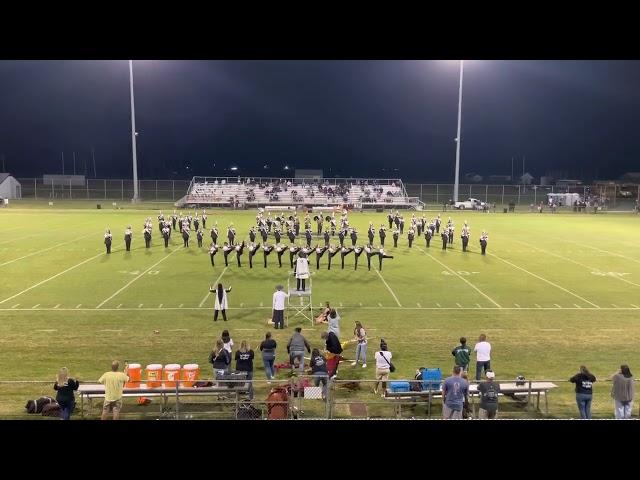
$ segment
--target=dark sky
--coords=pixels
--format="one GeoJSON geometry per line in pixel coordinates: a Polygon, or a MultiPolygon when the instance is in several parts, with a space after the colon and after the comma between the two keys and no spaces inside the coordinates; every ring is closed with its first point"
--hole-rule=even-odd
{"type": "MultiPolygon", "coordinates": [[[[244,175],[280,175],[284,164],[299,168],[324,168],[326,176],[395,176],[416,180],[451,181],[454,172],[459,70],[455,61],[166,61],[134,61],[139,170],[140,178],[184,178],[197,175],[226,175],[224,169],[236,163],[244,175]]],[[[512,157],[516,157],[515,173],[521,173],[523,155],[527,170],[537,177],[552,169],[571,177],[614,178],[629,170],[640,170],[640,61],[465,61],[461,173],[510,174],[512,157]]],[[[78,173],[82,173],[94,147],[98,178],[131,178],[129,71],[127,61],[0,61],[0,154],[4,154],[7,170],[20,177],[40,176],[44,173],[62,173],[61,150],[65,156],[67,174],[72,171],[72,151],[76,152],[78,173]]]]}

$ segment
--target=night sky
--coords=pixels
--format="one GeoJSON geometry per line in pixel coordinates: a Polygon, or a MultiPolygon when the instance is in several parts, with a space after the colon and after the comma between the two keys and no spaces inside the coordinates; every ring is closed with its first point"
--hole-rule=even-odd
{"type": "MultiPolygon", "coordinates": [[[[284,164],[297,168],[323,168],[326,176],[389,176],[412,180],[451,182],[454,171],[458,97],[459,63],[452,61],[134,61],[139,178],[188,178],[194,175],[229,175],[228,166],[237,165],[241,175],[281,176],[284,164]]],[[[512,157],[516,157],[515,174],[522,174],[522,157],[526,157],[526,169],[536,177],[555,169],[566,177],[614,179],[627,171],[640,171],[640,61],[490,61],[465,61],[461,173],[510,175],[512,157]]],[[[72,152],[76,152],[76,171],[81,174],[91,163],[91,148],[95,150],[97,178],[131,178],[131,156],[129,78],[128,61],[0,61],[0,155],[4,155],[7,171],[21,178],[62,172],[61,150],[66,160],[65,173],[73,173],[72,152]]]]}

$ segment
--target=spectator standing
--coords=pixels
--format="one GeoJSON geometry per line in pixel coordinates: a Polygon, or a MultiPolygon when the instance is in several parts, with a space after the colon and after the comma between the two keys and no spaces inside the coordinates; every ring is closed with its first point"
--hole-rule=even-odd
{"type": "Polygon", "coordinates": [[[284,329],[284,320],[285,300],[289,295],[282,291],[284,286],[280,285],[276,285],[276,291],[273,295],[273,321],[275,329],[284,329]]]}
{"type": "Polygon", "coordinates": [[[325,401],[326,397],[328,378],[328,372],[327,363],[324,357],[317,348],[314,348],[311,354],[311,358],[310,362],[312,374],[314,377],[314,382],[315,386],[319,386],[322,382],[322,399],[325,401]]]}
{"type": "Polygon", "coordinates": [[[248,397],[249,401],[253,400],[253,387],[252,383],[253,373],[253,368],[254,352],[246,340],[242,340],[240,348],[235,354],[236,366],[236,371],[246,372],[247,376],[246,377],[249,384],[249,388],[248,397]]]}
{"type": "Polygon", "coordinates": [[[468,382],[460,376],[462,371],[461,367],[455,366],[453,369],[453,375],[444,380],[443,387],[443,419],[462,419],[462,412],[464,405],[465,398],[468,394],[468,382]]]}
{"type": "Polygon", "coordinates": [[[321,337],[325,341],[327,354],[326,355],[328,371],[329,374],[332,379],[337,376],[338,367],[343,349],[337,335],[333,332],[322,332],[321,337]]]}
{"type": "Polygon", "coordinates": [[[452,355],[454,356],[454,361],[455,365],[460,366],[464,372],[468,371],[470,360],[471,352],[470,348],[466,344],[467,341],[465,337],[460,337],[460,345],[456,346],[452,351],[452,355]]]}
{"type": "Polygon", "coordinates": [[[359,360],[362,359],[362,368],[366,368],[366,363],[367,341],[366,331],[363,327],[360,321],[356,321],[355,324],[354,334],[356,342],[356,358],[354,362],[352,362],[352,366],[356,366],[359,360]]]}
{"type": "Polygon", "coordinates": [[[308,342],[301,333],[302,327],[296,327],[293,335],[287,345],[287,351],[290,356],[290,363],[293,369],[296,359],[299,361],[298,367],[301,374],[304,369],[304,354],[305,348],[308,353],[311,353],[311,349],[308,342]]]}
{"type": "Polygon", "coordinates": [[[230,336],[229,330],[224,329],[221,335],[221,341],[222,339],[224,349],[229,353],[229,357],[232,358],[232,351],[234,343],[230,336]]]}
{"type": "Polygon", "coordinates": [[[495,377],[495,373],[492,371],[486,371],[486,378],[487,380],[478,384],[478,391],[480,394],[479,419],[496,419],[498,408],[498,395],[500,392],[500,385],[494,381],[495,377]]]}
{"type": "Polygon", "coordinates": [[[228,373],[231,359],[229,352],[224,348],[224,342],[219,338],[216,342],[215,348],[212,351],[209,356],[209,363],[212,363],[213,369],[214,377],[218,378],[228,373]]]}
{"type": "Polygon", "coordinates": [[[262,341],[260,345],[260,350],[262,353],[262,357],[266,376],[269,381],[275,377],[274,364],[276,354],[275,354],[277,343],[274,339],[271,338],[271,333],[267,332],[265,336],[265,340],[262,341]]]}
{"type": "Polygon", "coordinates": [[[101,419],[106,421],[108,413],[113,413],[113,420],[118,420],[122,406],[123,391],[125,384],[129,381],[129,377],[124,373],[119,371],[119,361],[113,360],[111,367],[111,371],[104,373],[98,381],[105,386],[105,397],[101,419]]]}
{"type": "Polygon", "coordinates": [[[478,353],[477,354],[476,371],[476,381],[481,379],[482,368],[485,372],[491,370],[490,361],[491,346],[489,342],[486,341],[486,335],[482,333],[479,337],[479,340],[474,347],[474,352],[478,353]]]}
{"type": "Polygon", "coordinates": [[[333,332],[336,336],[340,337],[340,329],[339,324],[341,317],[338,315],[336,310],[332,308],[328,316],[328,332],[333,332]]]}
{"type": "Polygon", "coordinates": [[[381,396],[384,397],[386,390],[386,383],[389,377],[392,356],[392,352],[388,351],[388,346],[385,340],[381,338],[380,346],[380,350],[376,352],[374,356],[376,361],[376,383],[374,387],[374,394],[377,394],[379,385],[381,385],[382,389],[381,396]]]}
{"type": "Polygon", "coordinates": [[[612,376],[613,385],[611,393],[615,403],[615,419],[627,419],[631,418],[632,409],[635,391],[634,386],[634,380],[628,365],[621,365],[619,372],[612,376]]]}
{"type": "Polygon", "coordinates": [[[69,378],[69,373],[67,367],[62,367],[57,375],[56,381],[54,385],[54,390],[57,391],[56,396],[56,402],[60,405],[62,414],[61,417],[62,420],[70,420],[71,413],[73,412],[75,405],[75,401],[74,392],[79,388],[79,382],[73,378],[69,378]]]}
{"type": "Polygon", "coordinates": [[[581,419],[591,419],[591,407],[593,392],[593,384],[596,380],[595,376],[589,372],[585,366],[580,366],[580,372],[569,379],[570,382],[575,383],[576,401],[579,411],[581,419]]]}

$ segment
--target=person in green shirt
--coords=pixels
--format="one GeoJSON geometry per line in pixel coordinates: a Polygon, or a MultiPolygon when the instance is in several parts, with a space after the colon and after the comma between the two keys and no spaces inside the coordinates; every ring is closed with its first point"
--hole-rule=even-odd
{"type": "Polygon", "coordinates": [[[460,345],[455,347],[452,351],[452,354],[455,358],[455,365],[461,367],[463,371],[468,371],[468,366],[469,368],[471,350],[467,347],[466,342],[467,341],[465,337],[460,337],[460,345]]]}
{"type": "Polygon", "coordinates": [[[105,399],[101,419],[106,420],[109,413],[113,412],[113,419],[118,420],[122,405],[123,390],[125,385],[129,380],[129,377],[124,373],[119,371],[119,361],[113,360],[111,367],[111,371],[103,374],[98,381],[105,386],[105,399]]]}

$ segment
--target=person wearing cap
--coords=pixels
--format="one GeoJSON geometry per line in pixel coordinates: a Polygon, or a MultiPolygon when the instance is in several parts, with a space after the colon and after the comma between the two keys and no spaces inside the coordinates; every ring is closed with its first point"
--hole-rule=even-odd
{"type": "Polygon", "coordinates": [[[495,374],[493,371],[489,370],[485,372],[486,380],[480,383],[477,388],[480,395],[479,418],[482,419],[496,419],[498,408],[498,395],[500,392],[500,383],[494,382],[495,374]]]}
{"type": "Polygon", "coordinates": [[[284,318],[285,300],[289,295],[282,291],[284,286],[280,285],[276,285],[276,291],[273,295],[273,321],[275,329],[284,329],[284,318]]]}

